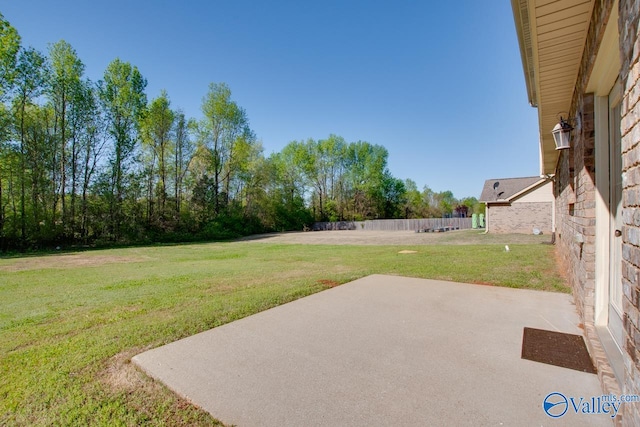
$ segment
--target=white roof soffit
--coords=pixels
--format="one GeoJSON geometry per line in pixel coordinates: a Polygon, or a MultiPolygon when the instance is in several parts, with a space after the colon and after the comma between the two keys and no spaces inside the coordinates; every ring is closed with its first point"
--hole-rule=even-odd
{"type": "Polygon", "coordinates": [[[522,59],[529,100],[532,106],[537,107],[540,137],[540,149],[541,175],[554,173],[558,157],[551,131],[558,121],[558,114],[562,113],[566,117],[569,110],[580,65],[586,37],[595,0],[511,0],[522,59]]]}

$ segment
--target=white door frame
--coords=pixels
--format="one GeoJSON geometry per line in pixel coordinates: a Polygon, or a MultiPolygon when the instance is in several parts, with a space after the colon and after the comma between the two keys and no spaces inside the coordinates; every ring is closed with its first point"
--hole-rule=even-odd
{"type": "MultiPolygon", "coordinates": [[[[620,85],[618,81],[608,96],[596,96],[594,100],[596,180],[596,240],[595,249],[596,253],[595,280],[595,326],[603,346],[617,379],[621,383],[624,372],[624,362],[622,356],[622,343],[623,331],[619,322],[610,323],[610,297],[610,285],[612,274],[612,268],[621,268],[621,264],[610,266],[610,259],[611,253],[610,249],[613,236],[612,217],[610,202],[611,188],[610,172],[611,162],[610,154],[611,149],[610,114],[610,99],[614,102],[621,102],[620,85]]],[[[619,127],[620,122],[611,124],[619,127]]]]}

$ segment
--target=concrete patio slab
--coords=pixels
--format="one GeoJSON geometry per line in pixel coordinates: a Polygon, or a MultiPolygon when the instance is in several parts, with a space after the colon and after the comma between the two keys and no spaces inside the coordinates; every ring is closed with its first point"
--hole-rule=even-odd
{"type": "MultiPolygon", "coordinates": [[[[543,399],[552,392],[558,392],[577,403],[603,395],[596,375],[520,359],[523,327],[530,327],[579,334],[578,320],[570,295],[390,276],[373,275],[263,312],[135,356],[132,360],[147,373],[227,424],[243,426],[498,425],[612,425],[609,414],[584,414],[585,406],[579,404],[577,413],[568,399],[566,415],[552,419],[542,410],[543,399]]],[[[554,407],[556,416],[562,404],[554,407]]]]}

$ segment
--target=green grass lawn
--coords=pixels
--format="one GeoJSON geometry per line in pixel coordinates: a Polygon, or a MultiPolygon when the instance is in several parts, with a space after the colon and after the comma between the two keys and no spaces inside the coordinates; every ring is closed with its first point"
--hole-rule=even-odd
{"type": "Polygon", "coordinates": [[[553,246],[544,245],[511,245],[511,252],[505,252],[502,245],[396,247],[392,246],[359,246],[283,245],[235,242],[118,249],[0,259],[0,425],[217,425],[216,421],[137,371],[129,362],[135,354],[296,299],[373,273],[390,274],[523,288],[568,292],[555,266],[553,246]],[[397,254],[402,249],[416,250],[416,254],[397,254]]]}

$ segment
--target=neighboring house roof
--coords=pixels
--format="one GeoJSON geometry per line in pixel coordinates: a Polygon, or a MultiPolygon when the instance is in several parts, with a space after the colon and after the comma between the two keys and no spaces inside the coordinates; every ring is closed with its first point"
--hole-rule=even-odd
{"type": "Polygon", "coordinates": [[[534,188],[547,181],[547,179],[535,176],[535,177],[506,178],[502,179],[492,179],[486,180],[479,201],[485,203],[505,203],[509,202],[516,197],[530,189],[534,188]]]}
{"type": "MultiPolygon", "coordinates": [[[[583,50],[595,0],[565,0],[551,1],[529,0],[511,0],[523,64],[524,73],[530,105],[538,108],[540,140],[541,175],[554,173],[558,156],[551,131],[558,122],[560,112],[566,120],[570,109],[575,84],[581,64],[583,50]]],[[[617,17],[610,17],[617,21],[617,17]]]]}

